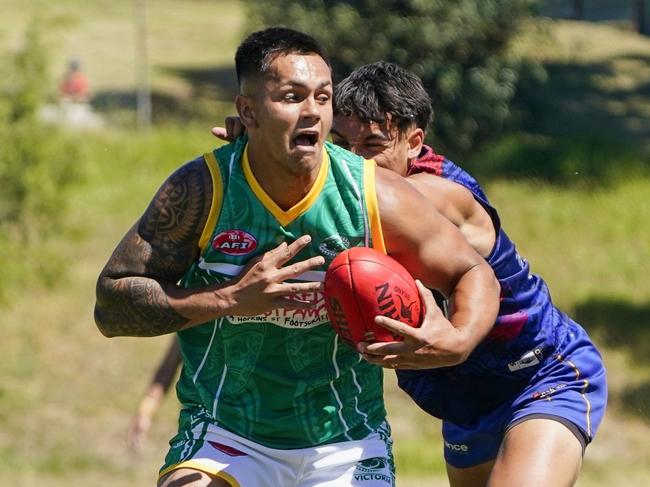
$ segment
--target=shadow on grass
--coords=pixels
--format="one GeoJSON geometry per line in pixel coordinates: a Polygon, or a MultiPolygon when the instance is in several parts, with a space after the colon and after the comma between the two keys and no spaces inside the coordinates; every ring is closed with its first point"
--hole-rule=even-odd
{"type": "MultiPolygon", "coordinates": [[[[618,0],[613,2],[612,0],[591,0],[588,2],[583,2],[583,19],[590,21],[624,21],[632,24],[634,17],[634,0],[618,0]]],[[[573,18],[573,2],[565,0],[546,0],[538,7],[541,14],[557,18],[573,18]]]]}
{"type": "MultiPolygon", "coordinates": [[[[183,98],[160,92],[151,92],[151,101],[152,119],[154,123],[173,121],[182,122],[197,120],[213,120],[216,124],[219,120],[215,118],[216,105],[225,103],[212,98],[194,96],[183,98]]],[[[111,91],[101,91],[95,94],[92,101],[93,108],[101,114],[106,116],[110,119],[119,113],[132,112],[134,120],[137,104],[137,98],[135,93],[128,91],[109,90],[111,91]]]]}
{"type": "Polygon", "coordinates": [[[620,401],[623,406],[623,409],[627,412],[648,420],[650,416],[650,381],[628,389],[621,395],[620,401]]]}
{"type": "MultiPolygon", "coordinates": [[[[187,93],[182,96],[171,92],[155,91],[151,92],[152,117],[154,122],[160,122],[173,120],[182,122],[198,119],[208,119],[214,116],[216,105],[232,104],[238,89],[234,67],[202,68],[173,68],[161,68],[164,73],[185,80],[190,87],[187,93]]],[[[134,91],[118,90],[104,90],[94,94],[92,102],[93,107],[99,112],[109,116],[114,113],[128,111],[135,112],[137,105],[137,96],[134,91]]]]}
{"type": "Polygon", "coordinates": [[[591,191],[595,188],[604,188],[630,177],[642,177],[650,174],[650,156],[637,145],[605,135],[593,134],[578,134],[571,136],[555,136],[524,133],[515,133],[506,135],[467,158],[460,164],[481,181],[498,179],[537,180],[558,186],[579,190],[591,191]]]}
{"type": "Polygon", "coordinates": [[[233,101],[238,92],[238,85],[234,66],[221,66],[223,67],[205,68],[199,68],[173,67],[163,68],[163,72],[173,75],[186,81],[191,85],[193,96],[198,97],[213,97],[216,99],[226,101],[233,101]]]}
{"type": "MultiPolygon", "coordinates": [[[[598,342],[610,348],[624,350],[635,364],[650,368],[650,304],[638,305],[620,300],[601,298],[594,298],[578,305],[574,313],[577,321],[583,325],[598,342]]],[[[647,419],[650,413],[650,381],[625,389],[619,397],[612,397],[612,402],[618,404],[625,412],[647,419]]]]}
{"type": "Polygon", "coordinates": [[[650,175],[650,81],[634,75],[631,83],[626,80],[637,69],[650,72],[650,55],[634,54],[600,62],[586,63],[550,63],[545,66],[548,76],[543,82],[534,76],[523,77],[515,102],[519,116],[520,131],[508,133],[478,151],[463,158],[460,164],[482,180],[501,178],[544,181],[555,185],[591,189],[595,186],[607,186],[627,175],[650,175]],[[620,67],[620,63],[632,63],[624,72],[620,67]]]}
{"type": "Polygon", "coordinates": [[[577,320],[590,331],[597,333],[604,339],[607,346],[615,348],[623,348],[630,352],[637,362],[650,366],[650,304],[638,305],[621,300],[602,298],[593,298],[577,305],[574,312],[577,320]]]}
{"type": "Polygon", "coordinates": [[[525,112],[524,129],[529,132],[554,136],[563,136],[579,134],[594,134],[603,135],[609,138],[623,138],[627,140],[650,139],[650,118],[647,114],[650,109],[650,81],[643,80],[639,83],[628,83],[626,79],[633,71],[650,69],[650,55],[641,55],[633,54],[599,62],[573,64],[569,63],[549,63],[545,65],[548,76],[546,82],[540,82],[531,78],[522,80],[516,102],[523,107],[525,112]],[[614,64],[623,62],[632,62],[638,65],[624,72],[614,64]]]}

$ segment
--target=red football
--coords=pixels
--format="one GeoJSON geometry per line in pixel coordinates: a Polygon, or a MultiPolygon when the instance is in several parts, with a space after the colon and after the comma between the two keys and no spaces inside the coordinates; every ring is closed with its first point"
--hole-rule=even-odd
{"type": "Polygon", "coordinates": [[[394,259],[374,249],[362,247],[353,247],[338,254],[327,269],[324,285],[325,301],[330,320],[337,334],[353,346],[360,341],[370,341],[366,335],[369,331],[374,334],[374,342],[399,341],[403,337],[393,334],[388,330],[375,324],[374,317],[380,314],[403,322],[417,328],[421,323],[421,303],[419,293],[414,280],[407,270],[394,259]]]}

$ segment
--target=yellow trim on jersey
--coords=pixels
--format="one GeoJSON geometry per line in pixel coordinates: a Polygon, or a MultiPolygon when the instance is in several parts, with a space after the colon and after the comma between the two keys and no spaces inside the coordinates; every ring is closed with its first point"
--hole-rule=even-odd
{"type": "Polygon", "coordinates": [[[381,224],[376,191],[376,164],[374,159],[364,160],[364,182],[366,206],[368,214],[368,219],[372,237],[373,248],[385,254],[387,253],[385,246],[381,224]]]}
{"type": "Polygon", "coordinates": [[[229,483],[231,487],[241,487],[238,481],[228,473],[214,469],[205,465],[201,462],[196,460],[189,460],[171,466],[163,470],[159,474],[159,479],[171,472],[183,468],[187,468],[200,471],[222,479],[229,483]]]}
{"type": "Polygon", "coordinates": [[[242,166],[245,177],[253,192],[264,206],[277,220],[282,226],[286,226],[309,209],[318,197],[325,184],[329,168],[329,156],[324,148],[322,151],[322,162],[316,180],[306,196],[295,205],[286,211],[282,210],[271,198],[264,190],[255,177],[250,167],[250,163],[248,157],[248,146],[246,146],[242,160],[242,166]]]}
{"type": "MultiPolygon", "coordinates": [[[[589,379],[581,379],[580,371],[576,365],[571,361],[566,359],[559,353],[555,358],[559,361],[568,364],[573,370],[576,376],[576,380],[581,380],[583,383],[583,387],[580,392],[581,397],[582,397],[586,404],[586,422],[587,434],[590,439],[592,437],[591,424],[591,403],[586,395],[586,392],[589,386],[589,379]]],[[[549,400],[551,399],[549,396],[549,400]]]]}
{"type": "Polygon", "coordinates": [[[204,153],[204,161],[210,172],[212,182],[213,194],[211,205],[208,217],[199,241],[199,245],[202,254],[208,245],[218,217],[220,213],[223,197],[223,184],[218,163],[213,152],[204,153]]]}

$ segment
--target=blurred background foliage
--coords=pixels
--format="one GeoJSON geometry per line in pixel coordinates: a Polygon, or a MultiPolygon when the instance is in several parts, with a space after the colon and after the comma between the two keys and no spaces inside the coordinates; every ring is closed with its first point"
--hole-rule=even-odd
{"type": "MultiPolygon", "coordinates": [[[[34,17],[26,28],[22,45],[15,51],[2,53],[2,76],[0,83],[0,183],[0,266],[3,270],[4,282],[17,286],[41,281],[52,282],[62,269],[62,261],[43,244],[54,231],[61,231],[66,211],[68,188],[81,179],[81,169],[77,162],[77,148],[73,141],[56,126],[46,125],[39,119],[38,112],[49,94],[51,80],[48,52],[42,37],[40,18],[34,17]]],[[[7,285],[0,285],[0,303],[5,297],[7,285]]]]}
{"type": "Polygon", "coordinates": [[[315,34],[324,45],[331,58],[335,79],[341,79],[358,66],[380,60],[395,62],[419,76],[434,102],[435,119],[433,125],[437,146],[442,150],[466,152],[498,134],[511,119],[513,99],[522,76],[537,78],[545,76],[541,65],[510,56],[508,46],[524,21],[531,18],[536,0],[462,0],[456,1],[422,0],[391,0],[380,2],[369,0],[342,1],[330,0],[309,0],[298,2],[287,0],[249,1],[250,16],[256,21],[253,28],[262,25],[284,25],[315,34]]]}
{"type": "MultiPolygon", "coordinates": [[[[540,12],[557,17],[597,17],[605,11],[614,19],[633,20],[633,2],[564,2],[533,0],[462,0],[458,1],[422,0],[377,2],[366,0],[347,1],[325,0],[264,0],[247,3],[251,21],[248,31],[267,25],[287,25],[312,33],[324,44],[331,58],[335,79],[341,79],[358,66],[379,60],[389,60],[407,68],[421,78],[433,100],[434,120],[426,140],[439,150],[460,161],[479,177],[536,178],[560,184],[582,183],[585,178],[604,185],[620,174],[648,172],[648,157],[629,139],[638,139],[639,132],[624,126],[602,108],[586,110],[578,105],[583,101],[593,106],[600,102],[585,95],[591,83],[604,83],[593,75],[608,70],[607,64],[576,65],[571,58],[549,63],[534,50],[552,49],[553,40],[546,25],[538,21],[540,12]],[[615,131],[603,135],[602,126],[612,124],[615,131]]],[[[639,122],[645,135],[649,129],[647,120],[639,122]]]]}

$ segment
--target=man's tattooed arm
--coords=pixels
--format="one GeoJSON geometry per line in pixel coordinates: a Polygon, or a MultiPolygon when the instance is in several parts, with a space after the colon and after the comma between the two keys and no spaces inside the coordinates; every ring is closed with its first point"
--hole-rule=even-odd
{"type": "Polygon", "coordinates": [[[154,336],[176,331],[191,323],[191,319],[186,316],[173,304],[176,298],[189,295],[187,291],[179,288],[176,284],[199,254],[198,243],[210,210],[213,189],[209,172],[202,157],[185,165],[172,174],[159,190],[140,219],[120,242],[100,275],[97,284],[97,300],[95,308],[95,319],[100,330],[107,336],[154,336]]]}
{"type": "Polygon", "coordinates": [[[199,288],[183,289],[176,284],[199,255],[198,243],[209,214],[213,192],[211,177],[202,158],[189,163],[174,173],[162,186],[139,221],[122,239],[100,275],[97,284],[95,320],[102,333],[107,336],[156,336],[180,330],[228,315],[258,315],[278,308],[291,309],[308,309],[314,306],[321,282],[288,282],[308,271],[324,265],[323,257],[313,257],[300,261],[292,261],[297,254],[310,243],[310,237],[305,235],[290,243],[283,242],[273,249],[251,258],[241,274],[228,281],[199,288]],[[296,298],[302,293],[313,295],[313,299],[296,298]]]}

